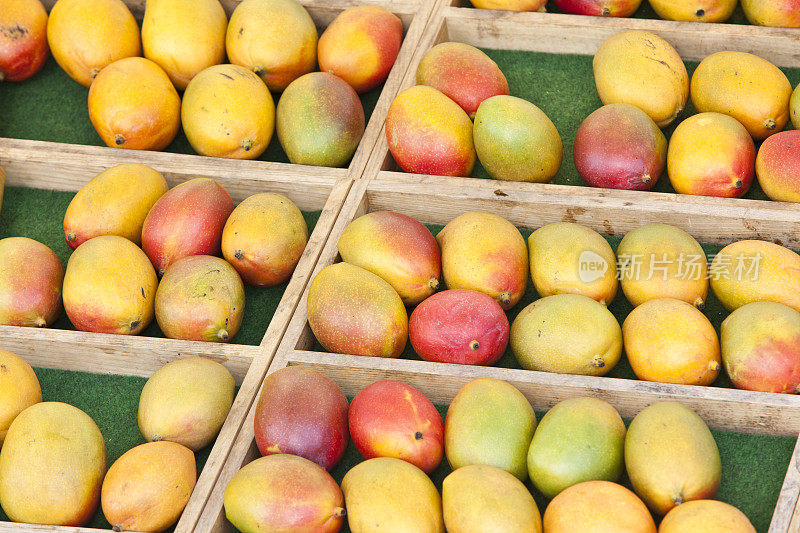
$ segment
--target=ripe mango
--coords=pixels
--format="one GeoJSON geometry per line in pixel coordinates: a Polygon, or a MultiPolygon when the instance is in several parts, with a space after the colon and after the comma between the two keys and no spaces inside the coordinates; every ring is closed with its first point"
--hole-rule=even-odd
{"type": "Polygon", "coordinates": [[[613,314],[603,305],[585,296],[574,294],[559,294],[539,299],[522,310],[511,325],[510,345],[516,359],[522,368],[539,371],[600,376],[609,372],[619,361],[622,350],[622,334],[619,324],[613,314]]]}
{"type": "Polygon", "coordinates": [[[309,325],[320,344],[329,352],[380,357],[397,357],[403,352],[407,339],[408,318],[405,306],[395,290],[386,281],[366,270],[347,263],[338,263],[325,268],[316,275],[308,290],[307,308],[309,325]]]}
{"type": "Polygon", "coordinates": [[[146,443],[135,447],[125,453],[110,467],[102,485],[101,502],[104,515],[115,531],[127,531],[158,532],[166,530],[178,520],[190,497],[196,483],[197,473],[194,453],[183,445],[163,441],[146,443]]]}
{"type": "Polygon", "coordinates": [[[760,147],[755,162],[755,168],[758,181],[762,189],[769,198],[776,201],[795,202],[800,202],[800,130],[791,130],[778,133],[767,138],[760,147]]]}
{"type": "Polygon", "coordinates": [[[22,358],[11,352],[0,349],[0,447],[1,449],[10,425],[19,414],[29,407],[42,401],[41,387],[37,377],[30,365],[22,358]]]}
{"type": "Polygon", "coordinates": [[[542,533],[541,517],[536,503],[525,485],[512,475],[502,469],[485,465],[468,465],[451,473],[443,480],[442,489],[443,516],[447,532],[452,533],[468,533],[478,531],[490,531],[496,533],[542,533]]]}
{"type": "Polygon", "coordinates": [[[141,47],[139,26],[125,3],[121,0],[57,0],[51,10],[47,25],[47,39],[54,58],[62,69],[73,79],[86,87],[90,87],[98,73],[107,66],[121,59],[141,55],[141,47]]]}
{"type": "Polygon", "coordinates": [[[533,484],[546,498],[553,498],[567,488],[581,482],[595,480],[617,481],[624,471],[623,452],[626,429],[621,417],[614,407],[602,400],[590,397],[582,397],[561,401],[548,411],[542,419],[533,437],[527,456],[528,471],[533,484]]]}
{"type": "Polygon", "coordinates": [[[699,243],[690,235],[681,229],[667,224],[651,223],[628,232],[620,242],[617,251],[623,293],[635,307],[653,298],[673,298],[685,301],[700,309],[704,307],[708,290],[708,266],[705,253],[699,243]]]}
{"type": "Polygon", "coordinates": [[[448,409],[445,421],[445,453],[452,470],[473,464],[494,466],[507,471],[524,482],[528,476],[526,457],[537,423],[533,409],[525,396],[511,384],[493,378],[480,378],[469,382],[461,388],[448,409]]]}
{"type": "Polygon", "coordinates": [[[548,224],[534,231],[528,239],[529,256],[532,280],[538,294],[543,297],[559,294],[578,294],[586,296],[606,305],[612,302],[617,292],[618,286],[616,258],[610,245],[600,234],[589,228],[578,224],[562,222],[548,224]]]}
{"type": "Polygon", "coordinates": [[[0,211],[2,208],[2,203],[4,190],[5,182],[5,171],[0,166],[0,211]]]}
{"type": "Polygon", "coordinates": [[[630,104],[621,103],[604,106],[590,114],[582,123],[577,132],[573,152],[576,169],[583,180],[590,186],[608,188],[634,190],[650,190],[657,182],[666,168],[667,154],[667,141],[662,131],[644,111],[630,104]]]}
{"type": "Polygon", "coordinates": [[[473,140],[473,123],[458,104],[439,91],[429,86],[417,85],[401,92],[393,101],[388,110],[385,128],[388,146],[393,157],[402,170],[413,173],[452,176],[468,176],[472,171],[476,157],[473,140]]]}
{"type": "Polygon", "coordinates": [[[739,121],[756,140],[762,140],[775,133],[783,130],[789,119],[788,105],[792,92],[791,84],[785,74],[773,64],[755,55],[743,52],[723,51],[708,56],[699,64],[692,77],[691,88],[691,96],[694,106],[701,112],[715,112],[725,114],[739,121]]]}
{"type": "Polygon", "coordinates": [[[228,57],[231,63],[248,68],[262,78],[272,92],[281,92],[295,79],[314,70],[316,61],[318,35],[314,22],[301,4],[294,0],[243,0],[232,13],[228,26],[226,37],[226,46],[228,57]]]}
{"type": "Polygon", "coordinates": [[[347,504],[347,517],[350,530],[354,533],[376,533],[384,531],[430,533],[444,533],[441,498],[433,483],[423,471],[408,462],[393,458],[381,457],[366,460],[352,468],[343,478],[342,488],[347,504]]]}
{"type": "Polygon", "coordinates": [[[515,11],[543,11],[547,0],[473,0],[472,4],[475,8],[484,9],[515,11]]]}
{"type": "Polygon", "coordinates": [[[0,503],[8,518],[16,522],[62,526],[83,526],[91,519],[99,503],[101,486],[106,470],[106,450],[103,436],[95,423],[86,413],[70,405],[57,402],[45,402],[32,405],[18,415],[9,428],[0,453],[0,503]]]}
{"type": "Polygon", "coordinates": [[[44,327],[52,324],[61,313],[62,305],[62,287],[64,279],[64,269],[59,259],[49,247],[37,241],[23,237],[9,237],[0,240],[0,325],[44,327]]]}
{"type": "Polygon", "coordinates": [[[790,109],[791,121],[793,125],[796,130],[800,130],[800,83],[792,94],[790,101],[790,109]]]}
{"type": "Polygon", "coordinates": [[[624,103],[631,104],[643,110],[659,127],[663,128],[671,124],[684,108],[689,96],[689,78],[684,63],[673,47],[665,40],[652,33],[639,30],[623,31],[613,36],[602,43],[593,59],[593,66],[597,91],[604,104],[624,103]]]}
{"type": "Polygon", "coordinates": [[[502,217],[488,212],[469,212],[456,217],[436,236],[442,251],[443,277],[449,289],[468,289],[483,292],[496,299],[503,309],[509,309],[518,303],[526,289],[528,274],[528,256],[525,241],[518,229],[502,217]]]}
{"type": "Polygon", "coordinates": [[[23,81],[33,76],[44,66],[49,54],[49,49],[46,36],[47,20],[47,13],[40,0],[1,0],[0,5],[0,25],[4,30],[0,35],[0,82],[7,81],[23,81]]]}
{"type": "Polygon", "coordinates": [[[436,240],[428,229],[417,220],[403,214],[386,211],[379,211],[366,214],[352,221],[345,229],[336,244],[343,261],[363,268],[379,276],[391,284],[406,305],[416,305],[433,294],[439,286],[441,275],[441,254],[436,240]]]}
{"type": "Polygon", "coordinates": [[[227,15],[218,0],[149,0],[145,5],[141,34],[144,56],[158,64],[168,75],[178,90],[184,90],[195,75],[206,68],[222,63],[225,59],[225,41],[227,25],[227,15]]]}
{"type": "Polygon", "coordinates": [[[196,178],[183,183],[173,188],[156,201],[145,219],[142,230],[142,247],[160,275],[164,273],[167,267],[179,259],[192,255],[218,255],[221,250],[222,230],[234,208],[232,199],[226,190],[211,178],[196,178]]]}
{"type": "Polygon", "coordinates": [[[458,104],[473,119],[481,103],[492,96],[509,94],[508,82],[497,64],[481,50],[467,44],[455,42],[445,42],[436,45],[426,52],[418,66],[416,74],[417,85],[427,85],[440,91],[458,104]]]}
{"type": "Polygon", "coordinates": [[[221,246],[223,256],[237,271],[245,282],[258,287],[271,287],[287,281],[291,276],[305,248],[308,238],[308,229],[302,213],[292,201],[284,196],[272,193],[261,193],[248,197],[234,209],[223,228],[221,246]]]}
{"type": "Polygon", "coordinates": [[[722,359],[729,377],[736,387],[743,389],[779,393],[800,393],[800,312],[780,303],[761,301],[747,304],[735,310],[721,323],[722,359]]]}
{"type": "Polygon", "coordinates": [[[187,358],[170,362],[154,373],[145,384],[140,397],[138,409],[138,425],[143,437],[148,441],[172,441],[197,451],[209,445],[219,432],[233,403],[235,382],[229,371],[219,363],[206,358],[187,358]]]}
{"type": "Polygon", "coordinates": [[[711,286],[715,294],[727,310],[732,311],[748,303],[759,301],[770,301],[782,303],[800,312],[800,255],[782,246],[769,242],[757,240],[744,240],[727,245],[715,257],[711,265],[711,286]]]}
{"type": "Polygon", "coordinates": [[[709,385],[716,379],[721,369],[721,362],[719,341],[714,327],[703,313],[689,303],[671,298],[659,298],[649,300],[635,308],[623,322],[623,336],[626,354],[633,370],[639,379],[648,381],[697,385],[709,385]]]}
{"type": "Polygon", "coordinates": [[[289,366],[269,374],[264,381],[255,412],[254,430],[256,443],[262,455],[288,453],[309,459],[326,470],[331,470],[343,457],[349,440],[348,427],[348,402],[343,392],[332,379],[310,368],[301,366],[289,366]]]}
{"type": "Polygon", "coordinates": [[[755,529],[745,514],[732,505],[720,501],[710,500],[695,500],[683,504],[675,508],[667,514],[661,522],[658,533],[756,533],[755,529]]]}
{"type": "Polygon", "coordinates": [[[482,102],[475,116],[474,129],[473,133],[476,152],[480,161],[491,177],[508,181],[521,181],[543,183],[551,181],[561,166],[563,151],[562,141],[555,126],[545,113],[533,104],[525,100],[511,96],[501,95],[490,97],[482,102]]]}
{"type": "Polygon", "coordinates": [[[643,0],[554,0],[559,9],[565,13],[583,15],[621,17],[628,17],[634,14],[641,4],[643,0]]]}
{"type": "Polygon", "coordinates": [[[624,455],[627,472],[634,490],[653,512],[662,516],[675,507],[691,500],[710,499],[716,494],[720,482],[721,464],[718,448],[710,431],[703,420],[690,409],[677,402],[665,401],[652,404],[640,412],[630,424],[626,437],[624,455]]]}
{"type": "MultiPolygon", "coordinates": [[[[336,533],[341,529],[345,512],[342,491],[330,475],[316,464],[301,457],[285,454],[279,454],[257,459],[242,468],[229,482],[224,492],[224,506],[227,518],[238,530],[248,533],[269,533],[277,531],[312,531],[322,533],[336,533]]],[[[348,515],[350,505],[348,500],[348,515]]]]}
{"type": "Polygon", "coordinates": [[[137,163],[127,163],[112,167],[95,176],[82,187],[71,201],[66,211],[63,227],[67,244],[74,249],[87,240],[100,235],[116,235],[127,238],[136,244],[141,244],[142,226],[147,215],[156,201],[168,191],[167,182],[159,172],[145,165],[137,163]]]}
{"type": "Polygon", "coordinates": [[[599,480],[583,482],[566,489],[550,502],[545,511],[543,519],[544,530],[548,533],[656,533],[656,527],[652,517],[646,506],[633,492],[622,486],[612,482],[599,480]]]}
{"type": "Polygon", "coordinates": [[[260,78],[246,68],[235,65],[217,65],[205,69],[194,77],[186,89],[181,108],[181,119],[186,136],[195,151],[202,155],[240,159],[256,159],[265,151],[273,135],[275,119],[275,107],[271,94],[260,78]]]}
{"type": "Polygon", "coordinates": [[[443,456],[444,423],[437,409],[420,391],[402,382],[390,380],[383,380],[373,383],[360,391],[353,399],[348,414],[349,429],[354,443],[361,455],[368,459],[376,457],[394,457],[409,462],[430,475],[439,465],[443,456]]]}
{"type": "Polygon", "coordinates": [[[707,22],[724,22],[732,15],[738,0],[650,0],[651,5],[661,19],[680,21],[707,22]]]}
{"type": "Polygon", "coordinates": [[[800,28],[800,2],[797,0],[742,0],[742,7],[747,18],[752,25],[779,27],[800,28]]]}
{"type": "Polygon", "coordinates": [[[90,119],[102,140],[110,147],[144,150],[163,150],[173,141],[180,127],[180,98],[168,77],[160,67],[150,60],[138,57],[132,57],[117,61],[102,70],[96,77],[89,91],[88,102],[90,119]]]}
{"type": "Polygon", "coordinates": [[[134,335],[140,333],[153,320],[155,295],[158,283],[155,271],[147,256],[132,242],[120,236],[99,236],[87,241],[72,253],[67,264],[63,286],[63,304],[70,321],[78,330],[85,331],[134,335]]]}
{"type": "Polygon", "coordinates": [[[325,30],[319,39],[317,51],[320,71],[332,73],[344,80],[360,94],[365,93],[377,87],[386,80],[398,54],[403,40],[403,28],[401,20],[391,12],[381,7],[364,5],[348,8],[341,12],[325,30]]]}

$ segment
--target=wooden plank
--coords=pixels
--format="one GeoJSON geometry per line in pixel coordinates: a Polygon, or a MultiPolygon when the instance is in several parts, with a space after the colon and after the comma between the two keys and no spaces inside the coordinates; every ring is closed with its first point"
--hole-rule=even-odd
{"type": "Polygon", "coordinates": [[[795,447],[792,456],[773,516],[768,533],[783,533],[788,531],[794,533],[800,532],[800,502],[798,502],[798,496],[800,496],[800,471],[799,467],[800,463],[800,438],[795,447]]]}

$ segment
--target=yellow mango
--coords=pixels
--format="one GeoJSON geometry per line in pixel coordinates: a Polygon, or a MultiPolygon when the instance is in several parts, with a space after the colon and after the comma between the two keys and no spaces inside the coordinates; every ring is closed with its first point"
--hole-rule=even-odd
{"type": "Polygon", "coordinates": [[[515,11],[543,11],[547,0],[473,0],[472,4],[475,8],[484,9],[515,11]]]}
{"type": "Polygon", "coordinates": [[[709,22],[723,22],[730,18],[736,8],[737,0],[650,0],[651,6],[662,19],[678,21],[709,22]]]}
{"type": "Polygon", "coordinates": [[[563,491],[550,502],[545,511],[543,519],[544,530],[549,533],[657,533],[653,519],[644,503],[632,492],[626,488],[613,482],[599,480],[579,483],[563,491]]]}
{"type": "Polygon", "coordinates": [[[790,107],[791,121],[793,125],[796,130],[800,130],[800,83],[793,93],[790,102],[790,107]]]}
{"type": "Polygon", "coordinates": [[[762,26],[800,28],[800,4],[795,0],[742,0],[741,2],[744,13],[751,24],[762,26]]]}
{"type": "Polygon", "coordinates": [[[5,171],[0,166],[0,211],[2,208],[2,204],[4,191],[5,179],[5,171]]]}
{"type": "Polygon", "coordinates": [[[9,427],[16,417],[27,408],[42,401],[41,387],[37,377],[30,365],[22,358],[11,352],[0,349],[0,448],[1,448],[9,427]]]}
{"type": "Polygon", "coordinates": [[[734,506],[720,501],[710,500],[695,500],[680,505],[668,513],[661,522],[658,533],[757,533],[747,516],[734,506]]]}

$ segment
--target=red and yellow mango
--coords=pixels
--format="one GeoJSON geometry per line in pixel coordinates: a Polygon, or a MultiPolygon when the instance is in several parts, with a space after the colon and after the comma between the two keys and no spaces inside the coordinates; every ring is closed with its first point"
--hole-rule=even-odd
{"type": "Polygon", "coordinates": [[[628,17],[634,14],[641,4],[643,0],[554,0],[559,9],[565,13],[573,14],[599,16],[628,17]]]}
{"type": "Polygon", "coordinates": [[[751,24],[763,26],[800,28],[800,0],[741,0],[742,7],[747,18],[751,24]]]}
{"type": "Polygon", "coordinates": [[[11,237],[0,240],[0,324],[18,326],[44,327],[52,324],[61,313],[62,303],[62,287],[64,279],[64,269],[59,259],[49,247],[37,241],[23,237],[11,237]]]}
{"type": "Polygon", "coordinates": [[[703,22],[723,22],[732,16],[737,4],[737,0],[650,0],[650,4],[656,12],[662,19],[680,21],[703,22]]]}
{"type": "Polygon", "coordinates": [[[40,0],[1,0],[0,5],[0,33],[0,82],[7,81],[17,82],[25,80],[33,76],[44,66],[49,54],[46,32],[47,28],[47,13],[40,0]]]}
{"type": "Polygon", "coordinates": [[[778,133],[767,138],[760,147],[755,161],[757,179],[762,189],[769,198],[776,201],[793,202],[800,202],[800,130],[791,130],[778,133]]]}

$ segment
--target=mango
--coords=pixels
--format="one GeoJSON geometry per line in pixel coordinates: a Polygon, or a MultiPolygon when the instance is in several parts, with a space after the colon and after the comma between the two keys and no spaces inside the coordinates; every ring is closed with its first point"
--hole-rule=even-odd
{"type": "Polygon", "coordinates": [[[437,236],[442,253],[443,277],[449,289],[468,289],[483,292],[496,299],[503,309],[509,309],[518,303],[526,289],[528,274],[528,256],[525,241],[518,229],[502,217],[488,212],[468,212],[457,217],[445,226],[437,236]]]}
{"type": "Polygon", "coordinates": [[[675,508],[666,515],[659,526],[659,533],[756,533],[755,529],[745,514],[732,505],[720,501],[710,500],[695,500],[683,504],[675,508]]]}
{"type": "Polygon", "coordinates": [[[589,228],[575,223],[560,222],[548,224],[534,231],[528,239],[529,258],[532,280],[538,294],[543,297],[559,294],[578,294],[586,296],[606,305],[612,302],[617,292],[618,286],[616,258],[610,245],[600,234],[589,228]]]}
{"type": "Polygon", "coordinates": [[[250,463],[237,472],[228,484],[224,493],[224,506],[227,518],[238,530],[247,533],[270,533],[276,531],[313,531],[321,533],[336,533],[341,529],[345,512],[342,491],[330,475],[316,464],[301,457],[285,454],[279,454],[260,458],[250,463]]]}
{"type": "Polygon", "coordinates": [[[178,520],[190,497],[196,483],[197,473],[194,452],[179,444],[164,441],[146,443],[135,447],[125,453],[110,467],[102,485],[101,502],[104,515],[115,531],[164,531],[178,520]]]}
{"type": "Polygon", "coordinates": [[[450,473],[443,481],[442,492],[443,516],[446,530],[451,533],[468,533],[476,531],[491,531],[497,533],[542,533],[541,517],[536,503],[525,485],[512,475],[499,468],[483,465],[468,465],[450,473]]]}
{"type": "Polygon", "coordinates": [[[665,40],[652,33],[639,30],[633,30],[617,33],[602,43],[593,59],[593,66],[597,90],[603,104],[626,103],[641,108],[661,129],[671,124],[684,108],[689,96],[689,78],[684,63],[673,47],[665,40]],[[648,83],[641,83],[644,78],[648,83]]]}
{"type": "Polygon", "coordinates": [[[614,315],[603,305],[585,296],[574,294],[558,294],[540,299],[524,308],[517,316],[512,324],[510,332],[510,344],[513,354],[523,369],[571,374],[601,376],[609,372],[620,359],[623,341],[621,329],[614,315]]]}
{"type": "Polygon", "coordinates": [[[570,14],[599,16],[628,17],[634,14],[641,4],[643,0],[555,0],[555,3],[562,12],[570,14]]]}
{"type": "Polygon", "coordinates": [[[47,22],[47,13],[40,0],[1,0],[0,5],[0,26],[5,29],[0,35],[0,82],[7,81],[23,81],[33,76],[43,67],[49,55],[49,49],[46,36],[47,22]]]}
{"type": "Polygon", "coordinates": [[[700,309],[704,307],[708,290],[708,265],[705,253],[699,243],[690,235],[681,229],[667,224],[651,223],[629,231],[622,239],[617,249],[617,255],[620,271],[622,289],[627,298],[635,307],[653,298],[673,298],[685,301],[700,309]]]}
{"type": "Polygon", "coordinates": [[[349,440],[348,427],[348,402],[343,392],[332,379],[310,368],[299,366],[290,366],[271,373],[265,378],[255,411],[254,429],[256,442],[262,455],[288,453],[309,459],[326,470],[331,470],[343,457],[349,440]]]}
{"type": "Polygon", "coordinates": [[[232,199],[226,190],[211,178],[196,178],[183,183],[173,188],[156,201],[145,219],[142,230],[142,247],[160,275],[163,275],[167,267],[179,259],[192,255],[218,255],[221,250],[222,230],[234,208],[232,199]]]}
{"type": "Polygon", "coordinates": [[[790,101],[790,109],[791,121],[793,125],[796,130],[800,130],[800,83],[792,94],[790,101]]]}
{"type": "Polygon", "coordinates": [[[452,176],[468,176],[472,171],[476,157],[473,140],[473,123],[458,104],[439,91],[429,86],[419,85],[407,89],[398,94],[390,106],[387,115],[385,129],[389,149],[394,159],[403,171],[413,173],[452,176]]]}
{"type": "Polygon", "coordinates": [[[271,287],[288,281],[301,257],[308,240],[308,229],[302,213],[292,201],[284,196],[273,193],[260,193],[247,198],[234,209],[223,228],[221,246],[223,256],[234,267],[245,282],[258,287],[271,287]]]}
{"type": "Polygon", "coordinates": [[[87,241],[72,253],[68,261],[64,277],[63,290],[63,304],[70,321],[79,331],[136,335],[149,325],[154,316],[154,303],[158,281],[152,265],[145,254],[132,242],[120,236],[99,236],[87,241]]]}
{"type": "Polygon", "coordinates": [[[11,424],[0,452],[0,504],[9,519],[15,522],[61,526],[85,526],[94,514],[100,500],[101,485],[106,471],[106,450],[103,436],[95,423],[86,413],[70,405],[57,402],[35,403],[21,412],[11,424]]]}
{"type": "Polygon", "coordinates": [[[735,386],[741,389],[781,393],[800,393],[800,312],[780,303],[761,301],[747,304],[735,310],[722,322],[721,331],[722,359],[729,377],[735,386]]]}
{"type": "Polygon", "coordinates": [[[2,208],[2,203],[4,190],[5,182],[5,171],[0,166],[0,211],[2,208]]]}
{"type": "Polygon", "coordinates": [[[533,104],[525,100],[511,96],[500,95],[490,97],[482,102],[475,116],[473,135],[476,153],[482,165],[491,177],[506,181],[520,181],[542,183],[550,182],[560,168],[563,154],[563,146],[558,130],[546,114],[533,104]]]}
{"type": "Polygon", "coordinates": [[[444,533],[441,499],[433,483],[423,471],[409,463],[396,458],[380,457],[366,460],[352,468],[343,478],[342,488],[347,506],[347,517],[350,530],[354,533],[376,533],[384,531],[430,533],[444,533]]]}
{"type": "Polygon", "coordinates": [[[236,8],[231,15],[226,34],[226,46],[228,57],[231,63],[243,66],[256,73],[267,85],[271,92],[281,92],[295,79],[314,70],[316,61],[318,35],[314,22],[301,4],[294,0],[244,0],[236,8]]]}
{"type": "Polygon", "coordinates": [[[758,151],[755,163],[756,176],[762,189],[769,198],[776,201],[793,202],[800,202],[800,130],[791,130],[778,133],[767,138],[761,145],[758,151]]]}
{"type": "Polygon", "coordinates": [[[590,114],[582,123],[577,132],[573,152],[575,166],[581,178],[590,186],[616,189],[639,190],[650,190],[657,182],[666,168],[667,154],[667,141],[662,131],[644,111],[630,104],[621,103],[604,106],[590,114]]]}
{"type": "Polygon", "coordinates": [[[449,406],[445,420],[445,453],[452,470],[473,464],[494,466],[507,471],[524,482],[528,476],[526,457],[537,423],[533,409],[525,396],[511,384],[493,378],[480,378],[469,382],[461,388],[449,406]]]}
{"type": "Polygon", "coordinates": [[[484,293],[463,289],[450,289],[438,293],[428,298],[415,308],[409,320],[409,337],[414,349],[423,360],[444,363],[483,365],[492,365],[500,359],[507,348],[510,330],[508,318],[498,303],[492,298],[484,293]]]}
{"type": "Polygon", "coordinates": [[[405,460],[430,475],[439,465],[443,456],[444,424],[439,413],[432,403],[419,391],[407,384],[391,380],[384,380],[375,382],[363,389],[353,398],[348,415],[349,430],[355,445],[361,455],[368,459],[376,457],[392,457],[405,460]]]}
{"type": "Polygon", "coordinates": [[[636,376],[642,380],[658,382],[697,385],[709,385],[716,379],[722,367],[719,342],[715,329],[703,313],[689,303],[671,298],[658,298],[649,300],[635,308],[625,320],[622,327],[626,355],[636,376]]]}
{"type": "Polygon", "coordinates": [[[727,245],[715,257],[711,266],[711,286],[716,296],[727,310],[732,311],[748,303],[759,301],[770,301],[782,303],[800,312],[800,255],[782,246],[769,242],[757,240],[744,240],[727,245]]]}
{"type": "Polygon", "coordinates": [[[481,103],[492,96],[501,95],[509,95],[508,83],[503,73],[494,61],[482,51],[467,44],[455,42],[443,42],[432,47],[421,59],[416,72],[416,81],[418,85],[430,86],[440,91],[458,104],[473,119],[481,103]]]}
{"type": "Polygon", "coordinates": [[[27,408],[42,401],[42,394],[40,384],[34,371],[26,361],[12,352],[0,349],[0,449],[5,439],[8,429],[16,417],[27,408]]]}
{"type": "Polygon", "coordinates": [[[624,471],[623,452],[626,429],[621,417],[614,407],[602,400],[590,397],[580,397],[561,401],[545,414],[535,432],[527,455],[527,465],[531,481],[538,491],[548,498],[553,498],[564,490],[581,482],[595,480],[617,481],[624,471]]]}
{"type": "Polygon", "coordinates": [[[545,511],[543,519],[544,530],[548,533],[657,533],[653,519],[644,503],[632,492],[626,488],[613,482],[600,480],[583,482],[566,489],[550,502],[545,511]]]}
{"type": "Polygon", "coordinates": [[[170,362],[154,373],[145,384],[140,397],[138,409],[138,424],[142,436],[149,442],[165,440],[178,443],[196,452],[212,443],[220,430],[233,403],[235,382],[233,377],[223,365],[209,359],[193,357],[170,362]]]}
{"type": "Polygon", "coordinates": [[[167,182],[160,173],[148,166],[137,163],[127,163],[112,167],[95,176],[80,189],[68,206],[63,223],[65,238],[69,246],[74,249],[87,240],[100,235],[116,235],[127,238],[136,244],[141,244],[142,226],[147,215],[156,201],[168,191],[167,182]]]}
{"type": "Polygon", "coordinates": [[[338,263],[322,269],[315,277],[308,288],[307,308],[309,325],[320,344],[329,352],[380,357],[397,357],[403,352],[407,340],[408,318],[405,306],[395,290],[386,281],[366,270],[347,263],[338,263]]]}
{"type": "Polygon", "coordinates": [[[133,57],[120,60],[103,69],[92,84],[88,95],[89,117],[98,134],[109,147],[143,150],[162,150],[170,144],[180,128],[180,98],[168,77],[160,67],[148,59],[133,57]]]}
{"type": "Polygon", "coordinates": [[[245,304],[244,284],[236,271],[227,261],[217,257],[202,255],[184,257],[172,264],[165,273],[156,291],[155,304],[155,315],[160,328],[168,338],[215,342],[227,342],[235,336],[241,325],[245,304]]]}
{"type": "Polygon", "coordinates": [[[474,0],[471,3],[475,8],[484,9],[514,11],[542,11],[546,3],[546,0],[474,0]]]}
{"type": "Polygon", "coordinates": [[[675,507],[689,501],[713,498],[719,486],[721,473],[721,462],[716,442],[704,421],[690,409],[677,402],[666,401],[652,404],[640,412],[630,424],[626,437],[624,455],[627,472],[634,490],[653,512],[662,516],[675,507]]]}
{"type": "Polygon", "coordinates": [[[336,75],[348,83],[357,93],[362,94],[376,88],[386,80],[399,52],[403,37],[403,28],[401,20],[391,12],[381,7],[364,5],[348,8],[341,12],[325,30],[319,39],[317,51],[320,70],[336,75]]]}
{"type": "Polygon", "coordinates": [[[651,5],[661,19],[680,21],[707,22],[725,22],[733,13],[737,4],[737,0],[650,0],[651,5]]]}
{"type": "Polygon", "coordinates": [[[747,18],[752,25],[779,27],[800,28],[800,2],[797,0],[741,0],[742,7],[747,18]]]}
{"type": "Polygon", "coordinates": [[[54,58],[62,69],[75,81],[86,87],[90,87],[95,77],[107,66],[121,59],[141,55],[141,47],[139,26],[125,3],[121,0],[57,0],[51,10],[47,25],[47,40],[54,58]]]}
{"type": "Polygon", "coordinates": [[[416,305],[433,294],[439,286],[441,275],[441,254],[436,240],[428,229],[420,222],[406,215],[387,211],[379,211],[366,214],[353,220],[344,230],[337,243],[337,247],[343,261],[363,268],[381,277],[393,287],[406,305],[416,305]]]}
{"type": "Polygon", "coordinates": [[[200,72],[208,67],[222,63],[225,59],[225,41],[227,25],[227,18],[224,9],[218,0],[151,0],[146,2],[141,33],[144,56],[159,65],[167,74],[178,90],[184,90],[192,79],[200,72]]]}
{"type": "Polygon", "coordinates": [[[791,84],[783,72],[771,63],[755,55],[743,52],[725,51],[713,54],[707,57],[699,64],[692,77],[691,88],[691,96],[694,106],[701,112],[715,112],[727,115],[741,123],[755,140],[762,140],[775,133],[783,130],[789,120],[788,106],[792,91],[791,84]]]}
{"type": "Polygon", "coordinates": [[[49,247],[37,241],[23,237],[9,237],[0,240],[0,325],[44,327],[52,324],[61,313],[62,303],[62,287],[64,279],[64,269],[59,259],[49,247]]]}
{"type": "Polygon", "coordinates": [[[181,107],[181,119],[186,136],[193,149],[201,155],[239,159],[256,159],[265,151],[272,138],[275,120],[275,108],[272,96],[260,78],[246,68],[235,65],[217,65],[205,69],[196,75],[187,86],[181,107]]]}

